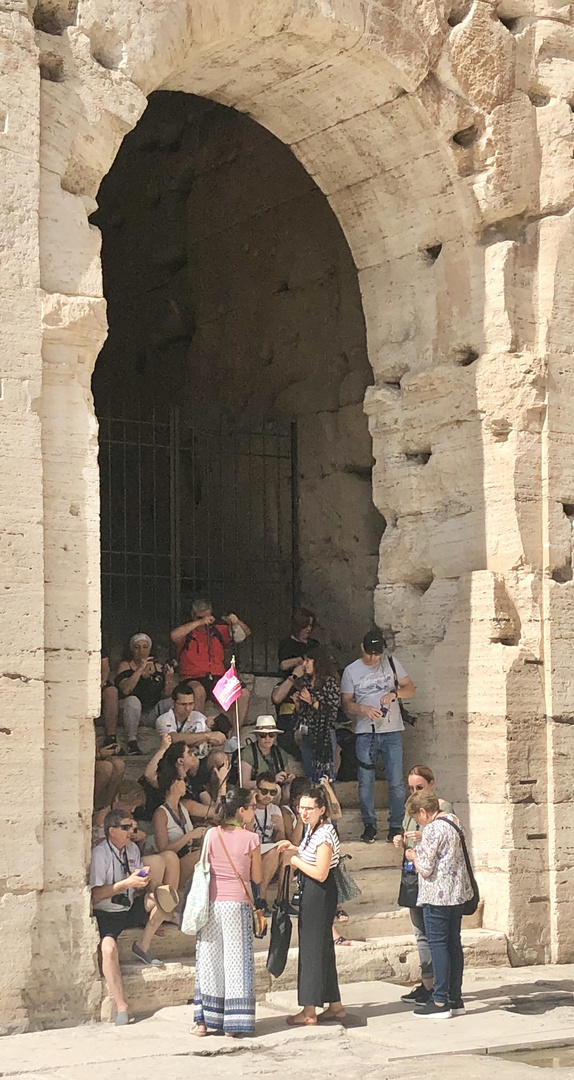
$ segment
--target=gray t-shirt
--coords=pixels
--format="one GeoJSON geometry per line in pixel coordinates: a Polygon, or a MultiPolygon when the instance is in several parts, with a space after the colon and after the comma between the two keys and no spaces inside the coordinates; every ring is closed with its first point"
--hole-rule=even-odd
{"type": "MultiPolygon", "coordinates": [[[[395,689],[395,679],[387,656],[382,656],[378,664],[373,667],[367,665],[360,659],[347,666],[344,671],[341,682],[341,694],[352,694],[356,703],[362,705],[368,705],[380,708],[381,697],[395,689]]],[[[393,701],[386,715],[374,722],[374,730],[379,733],[402,731],[404,727],[398,702],[393,701]]],[[[371,733],[373,729],[373,722],[366,717],[361,717],[356,721],[355,734],[371,733]]],[[[398,660],[393,656],[398,682],[407,677],[407,673],[398,660]]]]}

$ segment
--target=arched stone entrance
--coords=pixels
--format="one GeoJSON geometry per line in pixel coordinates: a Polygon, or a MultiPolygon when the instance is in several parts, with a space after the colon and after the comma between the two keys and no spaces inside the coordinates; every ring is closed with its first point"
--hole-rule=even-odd
{"type": "Polygon", "coordinates": [[[99,995],[86,883],[92,775],[92,717],[98,710],[99,608],[97,436],[90,392],[90,374],[106,332],[97,231],[88,224],[100,182],[154,89],[196,93],[247,112],[291,147],[325,193],[348,239],[359,275],[374,383],[366,398],[375,458],[374,501],[389,524],[383,539],[375,608],[378,623],[400,631],[399,648],[418,685],[419,729],[406,754],[444,763],[441,781],[472,830],[488,925],[506,931],[517,962],[569,958],[570,897],[561,884],[571,865],[568,844],[570,709],[572,441],[562,399],[570,385],[569,323],[571,159],[566,112],[574,90],[553,58],[572,49],[555,27],[514,4],[511,20],[479,0],[471,8],[358,0],[244,0],[148,0],[138,5],[40,0],[33,12],[16,2],[0,19],[3,51],[0,144],[5,164],[1,210],[7,257],[4,272],[6,365],[2,399],[7,477],[4,505],[7,565],[1,690],[8,720],[0,733],[6,828],[1,844],[2,916],[10,932],[0,964],[0,1013],[4,1030],[95,1016],[99,995]]]}

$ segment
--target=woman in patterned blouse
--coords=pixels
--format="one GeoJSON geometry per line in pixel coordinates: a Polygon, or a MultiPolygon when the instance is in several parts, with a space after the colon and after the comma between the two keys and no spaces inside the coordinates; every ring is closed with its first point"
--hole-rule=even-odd
{"type": "Polygon", "coordinates": [[[336,775],[335,762],[337,747],[335,730],[340,702],[340,683],[337,670],[327,652],[318,645],[306,649],[304,661],[304,686],[292,696],[296,705],[301,735],[301,753],[305,775],[314,783],[319,783],[323,775],[334,781],[336,775]]]}
{"type": "Polygon", "coordinates": [[[434,793],[423,791],[411,796],[406,803],[406,813],[417,821],[424,831],[419,845],[406,851],[406,859],[414,862],[419,876],[418,905],[423,908],[424,925],[431,952],[434,975],[433,995],[431,1000],[415,1009],[414,1015],[420,1017],[449,1018],[453,1015],[462,1015],[465,1010],[462,998],[463,956],[461,937],[461,926],[464,903],[474,895],[467,869],[461,839],[462,831],[456,815],[441,813],[439,801],[434,793]]]}

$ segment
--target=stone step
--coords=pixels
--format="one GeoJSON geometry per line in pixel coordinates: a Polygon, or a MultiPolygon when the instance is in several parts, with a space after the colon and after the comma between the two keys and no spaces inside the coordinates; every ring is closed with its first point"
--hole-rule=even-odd
{"type": "Polygon", "coordinates": [[[358,871],[372,867],[400,869],[402,858],[402,852],[384,840],[377,840],[371,844],[366,844],[356,839],[348,840],[341,839],[341,853],[351,855],[351,860],[346,864],[355,877],[358,871]]]}
{"type": "MultiPolygon", "coordinates": [[[[403,936],[380,937],[345,948],[337,948],[337,964],[341,984],[360,981],[384,980],[407,985],[417,982],[420,974],[417,950],[413,935],[403,936]]],[[[122,971],[131,1014],[149,1014],[163,1007],[185,1004],[193,997],[195,971],[194,960],[184,957],[167,962],[163,968],[149,968],[139,964],[122,964],[122,971]]],[[[506,936],[500,932],[477,929],[465,929],[462,934],[466,967],[504,966],[509,964],[506,936]]],[[[295,988],[297,980],[297,949],[291,948],[285,971],[278,980],[274,980],[265,969],[267,948],[255,956],[257,998],[262,1001],[269,995],[272,1002],[273,994],[295,988]]],[[[114,1018],[115,1008],[104,983],[100,1018],[105,1021],[114,1018]]]]}
{"type": "MultiPolygon", "coordinates": [[[[408,909],[398,907],[396,900],[398,889],[397,875],[387,871],[386,894],[380,886],[376,898],[370,898],[368,886],[361,897],[346,905],[349,922],[335,924],[342,936],[357,942],[368,942],[374,938],[406,937],[412,934],[412,926],[408,909]]],[[[153,939],[152,952],[157,958],[166,961],[184,960],[193,963],[195,954],[195,938],[181,933],[177,928],[168,926],[164,935],[153,939]]],[[[122,966],[136,964],[131,949],[133,942],[139,938],[141,930],[124,931],[119,940],[119,953],[122,966]]],[[[463,919],[463,929],[480,929],[482,922],[482,902],[476,913],[463,919]]],[[[269,941],[269,936],[255,940],[255,953],[267,953],[269,941]]],[[[292,919],[292,942],[295,947],[298,940],[297,919],[292,919]]],[[[360,884],[362,876],[357,875],[360,884]]]]}
{"type": "MultiPolygon", "coordinates": [[[[340,782],[338,781],[335,786],[337,797],[343,810],[359,808],[358,785],[357,781],[350,781],[340,782]]],[[[386,781],[375,780],[375,807],[378,809],[388,807],[388,787],[386,781]]]]}
{"type": "MultiPolygon", "coordinates": [[[[168,924],[163,924],[166,928],[163,936],[155,935],[152,942],[151,949],[154,956],[162,960],[174,960],[182,957],[194,961],[195,953],[195,937],[181,933],[179,929],[168,924]]],[[[131,950],[133,942],[140,939],[142,930],[124,930],[118,942],[120,963],[129,965],[137,963],[131,950]]]]}

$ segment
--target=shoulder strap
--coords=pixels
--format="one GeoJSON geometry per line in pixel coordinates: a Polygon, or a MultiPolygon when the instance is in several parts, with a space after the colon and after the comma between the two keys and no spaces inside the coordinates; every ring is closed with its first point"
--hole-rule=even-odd
{"type": "Polygon", "coordinates": [[[398,691],[399,685],[397,673],[393,657],[390,652],[388,655],[388,660],[393,673],[395,686],[395,690],[398,691]]]}
{"type": "Polygon", "coordinates": [[[162,805],[178,826],[184,832],[186,831],[185,826],[185,820],[183,817],[180,819],[165,801],[162,805]]]}
{"type": "Polygon", "coordinates": [[[460,839],[466,866],[470,881],[473,889],[476,889],[476,884],[473,870],[471,864],[465,838],[462,831],[450,818],[441,816],[440,820],[444,821],[454,828],[458,834],[460,839]]]}
{"type": "Polygon", "coordinates": [[[246,895],[248,902],[254,910],[255,906],[247,889],[245,882],[237,870],[229,853],[223,838],[223,830],[218,826],[218,835],[229,863],[235,875],[242,886],[246,895]]]}
{"type": "Polygon", "coordinates": [[[209,629],[212,637],[217,637],[224,649],[226,648],[224,640],[222,635],[217,625],[212,623],[209,629]]]}
{"type": "Polygon", "coordinates": [[[202,865],[204,872],[208,873],[209,867],[209,850],[212,828],[208,828],[205,833],[200,858],[200,864],[202,865]]]}
{"type": "Polygon", "coordinates": [[[274,744],[272,748],[272,752],[274,761],[276,766],[278,766],[277,771],[280,772],[285,770],[285,764],[282,752],[280,748],[275,744],[274,744]]]}

